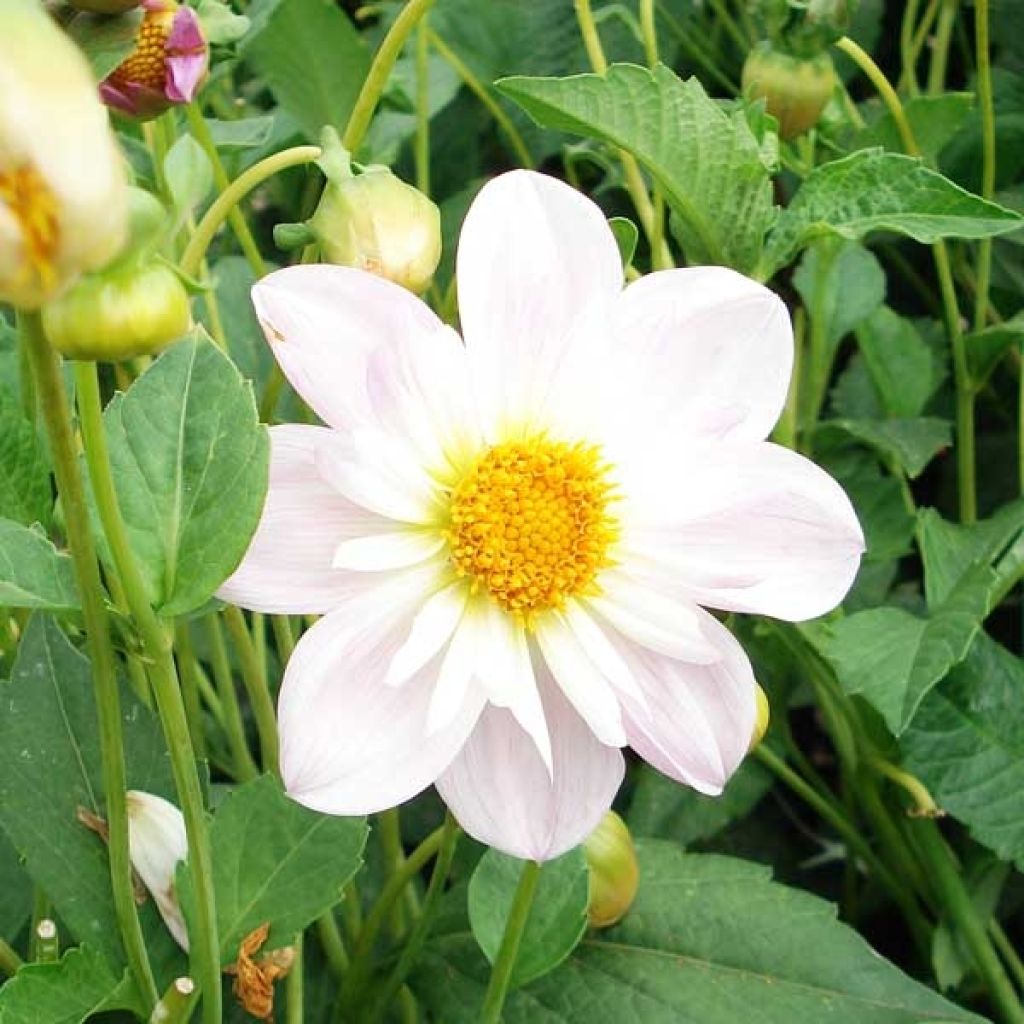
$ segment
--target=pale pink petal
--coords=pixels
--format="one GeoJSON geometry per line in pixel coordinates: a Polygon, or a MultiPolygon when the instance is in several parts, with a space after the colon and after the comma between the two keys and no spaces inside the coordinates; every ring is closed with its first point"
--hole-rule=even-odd
{"type": "Polygon", "coordinates": [[[628,664],[610,641],[605,631],[578,600],[569,600],[563,612],[559,613],[595,666],[616,690],[642,702],[644,698],[628,664]]]}
{"type": "Polygon", "coordinates": [[[471,690],[445,727],[428,733],[426,717],[440,665],[440,656],[431,659],[401,687],[385,685],[386,670],[407,636],[416,605],[425,601],[426,576],[410,570],[407,577],[323,618],[301,638],[288,664],[279,702],[282,777],[289,795],[306,806],[326,813],[352,815],[369,813],[395,806],[422,791],[448,766],[470,734],[485,701],[471,690]]]}
{"type": "Polygon", "coordinates": [[[343,541],[336,547],[332,562],[334,568],[362,571],[380,571],[406,567],[426,560],[438,552],[446,541],[440,531],[410,528],[400,532],[380,534],[343,541]]]}
{"type": "Polygon", "coordinates": [[[762,440],[769,433],[784,405],[792,369],[794,345],[790,318],[784,303],[769,289],[725,267],[701,267],[654,272],[629,285],[620,297],[615,313],[615,328],[619,401],[609,411],[618,418],[614,429],[637,444],[646,444],[651,433],[666,433],[677,439],[698,438],[762,440]]]}
{"type": "MultiPolygon", "coordinates": [[[[397,686],[403,684],[442,649],[452,637],[465,609],[469,594],[468,587],[460,581],[445,587],[430,597],[416,614],[406,638],[390,663],[385,680],[388,685],[397,686]]],[[[459,694],[459,704],[465,689],[463,685],[459,694]]],[[[428,720],[428,730],[432,731],[431,724],[428,720]]]]}
{"type": "Polygon", "coordinates": [[[553,764],[550,776],[533,742],[507,710],[487,707],[459,755],[437,781],[438,791],[464,829],[477,840],[516,857],[541,861],[552,859],[577,845],[592,831],[609,808],[624,776],[624,763],[620,750],[600,743],[544,671],[538,671],[538,682],[551,737],[553,764]]]}
{"type": "MultiPolygon", "coordinates": [[[[623,571],[653,583],[660,592],[716,608],[764,614],[797,622],[825,613],[840,603],[855,579],[864,547],[863,534],[849,498],[835,480],[809,460],[785,448],[767,443],[752,445],[716,445],[709,448],[700,462],[682,463],[676,485],[687,491],[647,505],[647,525],[640,525],[644,514],[637,514],[622,547],[623,571]]],[[[652,485],[650,490],[669,490],[670,484],[652,485]]]]}
{"type": "Polygon", "coordinates": [[[269,488],[258,529],[239,567],[217,592],[217,597],[250,609],[281,614],[320,614],[332,609],[359,584],[350,573],[331,567],[337,546],[345,540],[370,536],[393,528],[392,523],[343,497],[317,470],[317,454],[337,447],[338,436],[322,426],[283,425],[270,428],[271,450],[269,488]]]}
{"type": "Polygon", "coordinates": [[[557,413],[563,399],[572,399],[567,362],[575,366],[586,355],[593,359],[595,349],[586,350],[596,334],[589,326],[608,328],[611,306],[622,286],[621,262],[615,241],[602,212],[592,201],[556,179],[528,171],[512,171],[492,180],[481,190],[467,214],[459,241],[457,268],[460,315],[482,416],[490,436],[504,428],[549,426],[542,416],[557,413]]]}
{"type": "Polygon", "coordinates": [[[627,697],[623,698],[623,717],[630,744],[638,754],[663,773],[708,795],[718,795],[749,749],[756,713],[755,683],[750,663],[736,639],[708,613],[703,613],[706,633],[719,647],[720,660],[714,664],[696,665],[669,658],[621,637],[612,638],[628,662],[647,699],[643,705],[627,697]]]}

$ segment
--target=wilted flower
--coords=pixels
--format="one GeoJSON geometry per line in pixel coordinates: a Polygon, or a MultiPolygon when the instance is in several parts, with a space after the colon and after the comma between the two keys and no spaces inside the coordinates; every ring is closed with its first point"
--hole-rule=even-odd
{"type": "Polygon", "coordinates": [[[456,262],[464,342],[413,295],[373,275],[341,267],[299,266],[273,273],[253,289],[257,313],[284,373],[327,426],[289,425],[272,428],[271,489],[248,555],[219,595],[248,608],[281,613],[326,613],[300,640],[288,665],[279,703],[282,775],[291,796],[328,814],[363,814],[405,802],[432,782],[469,834],[512,855],[544,861],[577,844],[599,824],[622,780],[626,744],[664,773],[705,793],[718,794],[747,751],[756,716],[756,686],[749,662],[733,635],[701,605],[799,620],[826,612],[842,599],[855,576],[863,548],[862,532],[846,494],[826,473],[794,452],[764,441],[785,401],[794,356],[787,309],[771,291],[728,269],[707,267],[656,272],[626,288],[614,237],[598,207],[561,181],[519,170],[486,184],[466,215],[456,262]]]}
{"type": "Polygon", "coordinates": [[[86,60],[35,0],[14,0],[5,8],[0,43],[0,301],[33,310],[55,296],[80,273],[101,267],[116,256],[126,236],[126,171],[109,126],[107,113],[95,95],[95,87],[86,60]]]}
{"type": "Polygon", "coordinates": [[[175,890],[176,866],[187,858],[187,839],[183,816],[178,808],[159,796],[139,791],[128,791],[126,797],[129,831],[130,858],[134,869],[149,891],[166,926],[180,946],[188,952],[189,946],[187,929],[175,890]]]}
{"type": "Polygon", "coordinates": [[[233,992],[240,1004],[246,1012],[261,1020],[273,1020],[274,982],[287,976],[294,964],[295,954],[294,947],[285,947],[265,953],[257,959],[256,955],[269,937],[269,923],[265,922],[248,934],[241,942],[235,964],[225,970],[234,975],[233,992]]]}
{"type": "Polygon", "coordinates": [[[208,64],[208,47],[195,11],[172,0],[143,0],[141,6],[145,12],[136,39],[136,49],[100,84],[100,94],[106,103],[128,114],[145,118],[156,116],[174,104],[190,102],[206,72],[208,64]]]}
{"type": "Polygon", "coordinates": [[[591,926],[597,928],[608,927],[622,919],[633,904],[639,885],[639,869],[632,837],[624,821],[613,811],[608,811],[597,827],[582,843],[589,870],[588,920],[591,926]]]}

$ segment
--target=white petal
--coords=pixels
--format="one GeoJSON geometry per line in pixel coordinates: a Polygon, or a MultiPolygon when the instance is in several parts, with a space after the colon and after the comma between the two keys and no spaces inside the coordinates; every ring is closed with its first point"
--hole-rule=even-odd
{"type": "Polygon", "coordinates": [[[428,708],[427,725],[428,735],[448,727],[464,705],[477,666],[480,631],[464,611],[455,629],[441,663],[437,680],[428,708]]]}
{"type": "Polygon", "coordinates": [[[582,320],[608,327],[611,305],[622,286],[621,260],[611,232],[600,209],[586,197],[556,179],[528,171],[512,171],[487,183],[471,205],[462,229],[456,258],[460,314],[483,422],[493,435],[504,428],[548,425],[536,422],[540,408],[556,411],[564,396],[564,364],[584,354],[592,331],[580,329],[582,320]]]}
{"type": "Polygon", "coordinates": [[[554,614],[538,618],[535,635],[547,666],[563,693],[601,742],[618,747],[625,746],[627,741],[615,692],[587,655],[586,651],[566,624],[554,614]]]}
{"type": "Polygon", "coordinates": [[[258,611],[288,614],[323,613],[332,609],[361,584],[348,573],[332,568],[333,553],[341,541],[366,537],[394,527],[392,523],[343,497],[317,470],[318,453],[344,443],[335,432],[318,426],[284,425],[270,428],[271,450],[269,488],[260,523],[241,564],[216,593],[221,599],[258,611]]]}
{"type": "Polygon", "coordinates": [[[570,600],[567,604],[563,614],[566,623],[595,666],[618,691],[642,702],[644,698],[628,664],[615,648],[602,628],[577,600],[570,600]]]}
{"type": "Polygon", "coordinates": [[[362,571],[379,571],[400,568],[422,562],[438,552],[445,543],[443,535],[438,531],[408,529],[400,532],[380,534],[343,541],[335,550],[332,562],[334,568],[362,571]]]}
{"type": "MultiPolygon", "coordinates": [[[[395,686],[404,683],[441,650],[452,636],[463,614],[468,597],[468,588],[461,581],[450,585],[432,595],[415,617],[408,635],[401,647],[396,652],[388,668],[385,680],[388,685],[395,686]]],[[[434,731],[428,720],[428,731],[434,731]]]]}
{"type": "Polygon", "coordinates": [[[619,750],[599,742],[544,671],[538,671],[538,683],[552,741],[553,769],[550,777],[534,743],[506,709],[486,708],[462,751],[436,783],[439,792],[465,830],[476,839],[516,857],[541,861],[552,859],[577,845],[594,829],[610,806],[624,776],[624,761],[619,750]]]}

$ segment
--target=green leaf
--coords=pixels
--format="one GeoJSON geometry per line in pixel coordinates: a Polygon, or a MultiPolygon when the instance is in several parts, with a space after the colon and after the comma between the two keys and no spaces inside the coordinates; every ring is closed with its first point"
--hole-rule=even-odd
{"type": "MultiPolygon", "coordinates": [[[[589,873],[582,847],[577,847],[557,859],[544,862],[512,975],[511,986],[516,988],[550,972],[570,954],[582,937],[587,925],[589,873]]],[[[491,849],[487,852],[477,865],[468,886],[468,911],[473,933],[489,962],[493,963],[497,956],[524,862],[491,849]]]]}
{"type": "Polygon", "coordinates": [[[857,342],[872,380],[887,413],[892,417],[907,418],[920,416],[938,383],[931,350],[912,321],[900,316],[887,306],[880,306],[856,328],[857,342]]]}
{"type": "Polygon", "coordinates": [[[1002,356],[1011,347],[1020,347],[1024,341],[1024,315],[1019,315],[1003,323],[966,335],[964,339],[968,367],[972,381],[977,390],[985,385],[1002,356]]]}
{"type": "Polygon", "coordinates": [[[864,453],[862,458],[855,459],[851,464],[829,465],[829,470],[841,484],[852,500],[865,533],[867,545],[866,559],[875,562],[883,562],[910,553],[915,525],[913,511],[908,509],[901,484],[891,475],[883,473],[873,458],[864,453]]]}
{"type": "Polygon", "coordinates": [[[29,525],[35,522],[47,524],[50,518],[53,502],[48,463],[33,426],[23,415],[15,395],[7,387],[0,386],[0,517],[29,525]]]}
{"type": "MultiPolygon", "coordinates": [[[[328,816],[309,810],[286,796],[277,780],[267,774],[233,790],[216,809],[211,830],[215,890],[222,964],[234,963],[242,939],[265,921],[271,924],[267,949],[290,944],[295,935],[341,899],[342,889],[359,868],[367,834],[365,819],[328,816]]],[[[183,865],[178,869],[178,886],[183,908],[188,916],[192,903],[191,879],[183,865]]]]}
{"type": "Polygon", "coordinates": [[[1024,667],[1021,660],[983,633],[978,636],[964,662],[927,696],[912,723],[900,740],[905,767],[927,786],[939,805],[965,824],[976,840],[1024,870],[1024,667]]]}
{"type": "Polygon", "coordinates": [[[116,976],[102,955],[89,946],[84,945],[67,951],[58,962],[25,964],[0,990],[0,1024],[80,1024],[93,1014],[106,1010],[128,1008],[133,1004],[126,996],[132,990],[125,978],[116,976]]]}
{"type": "Polygon", "coordinates": [[[251,389],[228,359],[208,341],[190,337],[168,350],[123,394],[114,397],[104,414],[116,487],[132,547],[138,559],[151,600],[164,616],[181,615],[202,605],[239,563],[259,520],[267,485],[269,449],[267,431],[259,422],[251,389]]]}
{"type": "Polygon", "coordinates": [[[67,32],[78,46],[83,50],[97,82],[101,81],[119,66],[135,49],[137,34],[144,15],[140,8],[114,16],[100,15],[78,12],[67,25],[67,32]]]}
{"type": "Polygon", "coordinates": [[[207,119],[207,125],[218,150],[223,152],[262,146],[269,140],[273,129],[274,119],[269,116],[261,116],[227,120],[207,119]]]}
{"type": "Polygon", "coordinates": [[[609,225],[615,238],[624,267],[629,267],[634,257],[639,235],[638,228],[632,220],[624,217],[614,217],[609,219],[609,225]]]}
{"type": "Polygon", "coordinates": [[[952,443],[951,428],[947,421],[934,418],[874,420],[830,420],[820,423],[818,430],[824,432],[839,430],[873,448],[888,462],[895,462],[911,479],[916,478],[939,452],[949,447],[952,443]]]}
{"type": "Polygon", "coordinates": [[[0,606],[53,610],[77,609],[79,602],[73,568],[70,557],[59,552],[42,532],[5,519],[0,519],[0,606]]]}
{"type": "MultiPolygon", "coordinates": [[[[644,839],[637,843],[641,880],[637,900],[627,917],[613,929],[589,934],[561,968],[509,996],[502,1018],[508,1024],[728,1024],[755,1019],[758,1024],[867,1024],[983,1023],[901,972],[874,952],[856,932],[836,920],[834,907],[812,895],[771,882],[767,868],[720,856],[686,854],[670,843],[644,839]]],[[[469,934],[457,933],[436,939],[413,978],[413,990],[432,1018],[450,1024],[476,1024],[489,968],[469,934]]]]}
{"type": "Polygon", "coordinates": [[[767,240],[762,275],[766,279],[788,263],[798,251],[815,238],[831,235],[857,240],[876,231],[892,231],[929,244],[941,238],[984,238],[1015,230],[1024,223],[1019,214],[973,195],[916,159],[878,150],[863,150],[815,169],[805,180],[789,206],[781,214],[767,240]]]}
{"type": "Polygon", "coordinates": [[[747,758],[731,778],[720,797],[708,797],[670,779],[645,764],[640,766],[626,820],[634,836],[670,839],[685,847],[714,835],[734,820],[748,814],[772,787],[772,775],[755,760],[747,758]]]}
{"type": "Polygon", "coordinates": [[[164,172],[175,209],[184,215],[203,202],[214,188],[213,169],[209,158],[199,144],[191,135],[184,134],[173,144],[164,161],[164,172]]]}
{"type": "MultiPolygon", "coordinates": [[[[904,101],[904,113],[924,158],[935,165],[942,150],[964,126],[974,107],[974,94],[966,92],[951,92],[934,96],[926,95],[911,97],[904,101]]],[[[879,146],[891,152],[904,153],[904,146],[898,129],[888,109],[880,108],[880,115],[860,133],[853,148],[861,149],[879,146]]]]}
{"type": "Polygon", "coordinates": [[[749,272],[757,263],[764,235],[774,215],[769,174],[742,108],[728,113],[708,97],[696,77],[683,81],[661,64],[652,71],[637,66],[621,64],[611,66],[605,75],[586,74],[559,79],[512,77],[496,82],[497,88],[521,106],[539,125],[606,142],[630,151],[657,179],[675,216],[674,227],[690,263],[721,263],[749,272]]]}
{"type": "Polygon", "coordinates": [[[17,852],[4,833],[0,830],[0,937],[13,942],[29,919],[32,909],[33,899],[32,882],[22,864],[17,852]]]}
{"type": "MultiPolygon", "coordinates": [[[[52,618],[36,614],[28,623],[9,682],[0,685],[0,821],[35,882],[47,893],[71,935],[103,954],[112,965],[123,962],[112,900],[106,849],[101,839],[75,819],[78,806],[104,816],[98,731],[89,661],[74,649],[52,618]]],[[[173,783],[159,728],[148,710],[138,704],[126,686],[120,689],[128,786],[173,798],[173,783]]],[[[150,920],[159,920],[153,907],[146,906],[150,920]]]]}
{"type": "Polygon", "coordinates": [[[370,52],[345,13],[332,0],[288,0],[274,5],[265,22],[252,12],[253,28],[241,44],[244,57],[266,82],[281,107],[294,117],[309,140],[318,143],[322,126],[332,125],[341,133],[344,128],[370,65],[370,52]]]}

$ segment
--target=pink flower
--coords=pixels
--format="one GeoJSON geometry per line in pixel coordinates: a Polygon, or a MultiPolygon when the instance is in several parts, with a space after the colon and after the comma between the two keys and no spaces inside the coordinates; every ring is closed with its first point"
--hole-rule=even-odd
{"type": "Polygon", "coordinates": [[[100,94],[105,103],[131,115],[146,118],[156,116],[175,104],[190,102],[206,73],[208,62],[208,48],[195,12],[189,6],[180,6],[173,0],[143,0],[144,15],[136,40],[136,49],[100,84],[100,94]]]}
{"type": "Polygon", "coordinates": [[[840,602],[854,579],[865,542],[843,489],[810,461],[764,440],[784,405],[794,344],[787,310],[774,293],[728,269],[708,267],[657,272],[625,288],[616,243],[599,208],[564,183],[520,170],[486,184],[466,216],[456,262],[464,341],[409,292],[365,272],[333,266],[300,266],[271,274],[253,289],[257,313],[284,374],[326,424],[272,427],[271,485],[261,524],[246,557],[219,596],[263,612],[324,614],[301,639],[288,666],[279,703],[282,774],[292,798],[322,812],[355,816],[397,805],[434,783],[467,833],[522,858],[549,859],[580,843],[600,822],[622,781],[626,744],[664,773],[705,793],[717,795],[748,750],[756,719],[756,686],[748,659],[729,631],[702,606],[801,620],[822,614],[840,602]]]}

